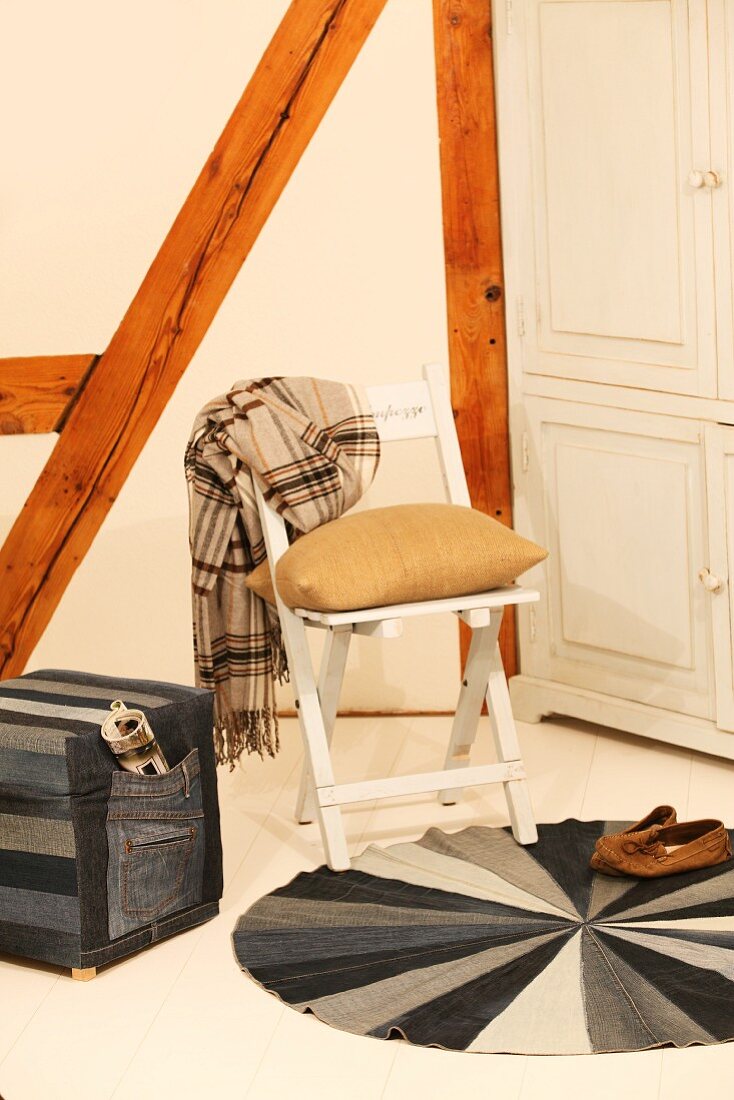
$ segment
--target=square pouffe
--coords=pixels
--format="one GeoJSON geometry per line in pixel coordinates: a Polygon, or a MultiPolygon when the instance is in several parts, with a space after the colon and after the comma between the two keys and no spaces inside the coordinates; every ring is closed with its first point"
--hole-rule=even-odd
{"type": "Polygon", "coordinates": [[[162,682],[122,679],[67,671],[45,670],[0,682],[0,951],[70,967],[75,977],[90,978],[98,966],[216,916],[222,891],[222,865],[216,773],[212,734],[212,693],[162,682]],[[144,711],[171,770],[157,777],[122,771],[99,733],[114,699],[144,711]]]}

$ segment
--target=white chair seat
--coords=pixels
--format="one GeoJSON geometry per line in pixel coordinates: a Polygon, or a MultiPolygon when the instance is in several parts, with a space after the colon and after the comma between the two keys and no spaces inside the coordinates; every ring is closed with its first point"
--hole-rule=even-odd
{"type": "Polygon", "coordinates": [[[295,609],[295,614],[305,620],[332,627],[348,624],[379,621],[387,619],[397,619],[450,612],[457,613],[464,611],[499,608],[512,604],[522,604],[539,600],[539,594],[536,590],[524,588],[520,586],[511,586],[471,595],[431,601],[422,601],[411,603],[339,612],[322,612],[301,608],[295,609]]]}

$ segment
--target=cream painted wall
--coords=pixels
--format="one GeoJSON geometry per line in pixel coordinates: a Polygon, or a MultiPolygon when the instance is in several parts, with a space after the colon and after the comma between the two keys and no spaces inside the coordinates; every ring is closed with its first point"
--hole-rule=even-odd
{"type": "MultiPolygon", "coordinates": [[[[267,374],[311,374],[367,383],[411,378],[425,361],[446,359],[446,345],[437,138],[430,5],[423,0],[391,0],[265,228],[35,652],[29,667],[53,665],[190,682],[192,677],[183,449],[195,410],[237,378],[267,374]]],[[[0,356],[103,351],[287,5],[285,0],[133,0],[122,6],[102,0],[43,1],[1,5],[0,68],[2,172],[0,176],[0,251],[4,275],[0,292],[0,356]]],[[[451,708],[459,671],[455,623],[428,620],[407,624],[404,640],[383,643],[358,639],[345,692],[345,706],[372,708],[451,708]]],[[[437,470],[428,444],[399,445],[387,455],[366,503],[372,506],[405,498],[442,499],[437,470]]],[[[52,436],[0,439],[0,536],[7,530],[53,444],[52,436]]]]}

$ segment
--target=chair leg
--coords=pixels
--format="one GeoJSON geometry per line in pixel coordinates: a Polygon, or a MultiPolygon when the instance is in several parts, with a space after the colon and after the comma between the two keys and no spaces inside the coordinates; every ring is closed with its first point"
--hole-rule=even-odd
{"type": "MultiPolygon", "coordinates": [[[[521,752],[512,711],[508,687],[498,643],[498,637],[502,616],[502,609],[492,610],[489,626],[474,628],[445,764],[447,770],[469,765],[471,748],[475,739],[483,701],[486,697],[493,738],[499,763],[521,760],[521,752]]],[[[507,781],[504,785],[513,835],[520,844],[529,844],[537,841],[537,833],[526,779],[507,781]]],[[[440,792],[439,798],[443,805],[453,804],[461,795],[461,789],[440,792]]]]}
{"type": "MultiPolygon", "coordinates": [[[[485,697],[496,639],[493,634],[493,626],[473,630],[462,683],[451,731],[449,745],[444,765],[446,769],[465,767],[469,765],[472,746],[475,740],[483,702],[485,697]]],[[[446,806],[455,804],[462,796],[461,788],[439,792],[439,801],[446,806]]]]}
{"type": "Polygon", "coordinates": [[[303,622],[278,600],[279,617],[287,652],[291,678],[296,698],[296,706],[310,774],[314,777],[319,825],[328,864],[335,871],[349,869],[350,863],[340,809],[335,805],[321,805],[320,791],[334,787],[334,777],[327,738],[303,622]]]}
{"type": "MultiPolygon", "coordinates": [[[[320,830],[328,864],[334,871],[349,869],[350,862],[339,806],[333,804],[334,776],[322,713],[303,621],[285,606],[276,589],[276,603],[286,650],[291,679],[295,694],[297,711],[309,769],[314,780],[320,830]]],[[[277,516],[266,503],[259,483],[255,480],[255,498],[260,516],[267,555],[271,563],[271,575],[275,564],[288,548],[287,534],[282,518],[277,516]]],[[[243,489],[245,496],[250,490],[247,484],[243,489]]]]}
{"type": "MultiPolygon", "coordinates": [[[[318,694],[327,742],[331,745],[338,706],[351,637],[351,627],[343,630],[327,630],[318,683],[318,694]]],[[[314,786],[307,760],[304,759],[298,796],[296,806],[296,818],[299,823],[304,824],[312,822],[318,815],[314,786]]]]}
{"type": "MultiPolygon", "coordinates": [[[[491,612],[491,623],[487,629],[493,639],[491,665],[488,678],[486,700],[498,759],[503,762],[522,759],[511,703],[507,681],[497,640],[502,616],[502,609],[491,612]]],[[[518,843],[525,845],[535,843],[538,836],[529,794],[529,786],[525,778],[504,783],[513,835],[518,843]]]]}

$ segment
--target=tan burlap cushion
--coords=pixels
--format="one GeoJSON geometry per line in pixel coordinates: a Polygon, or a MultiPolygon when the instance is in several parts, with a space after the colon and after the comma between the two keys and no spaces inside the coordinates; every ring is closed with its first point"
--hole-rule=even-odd
{"type": "MultiPolygon", "coordinates": [[[[548,552],[485,514],[470,508],[446,504],[407,504],[348,514],[297,539],[276,565],[276,584],[285,605],[323,611],[338,611],[454,597],[505,586],[546,557],[548,552]]],[[[247,576],[244,583],[264,599],[274,602],[272,585],[267,561],[247,576]]]]}

